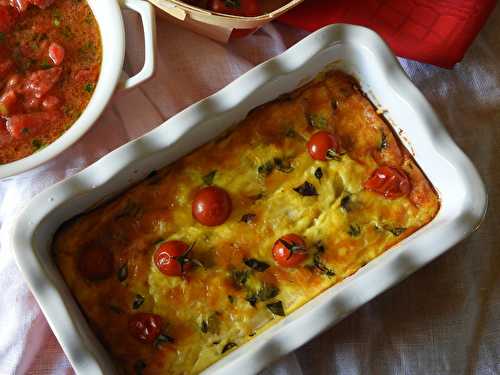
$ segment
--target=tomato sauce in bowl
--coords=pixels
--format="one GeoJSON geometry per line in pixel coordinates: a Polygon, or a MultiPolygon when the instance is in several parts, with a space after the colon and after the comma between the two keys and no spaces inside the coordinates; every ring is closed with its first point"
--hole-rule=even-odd
{"type": "Polygon", "coordinates": [[[98,80],[102,58],[102,49],[99,28],[90,8],[85,0],[0,0],[0,164],[6,164],[30,155],[54,141],[78,119],[90,100],[98,80]]]}

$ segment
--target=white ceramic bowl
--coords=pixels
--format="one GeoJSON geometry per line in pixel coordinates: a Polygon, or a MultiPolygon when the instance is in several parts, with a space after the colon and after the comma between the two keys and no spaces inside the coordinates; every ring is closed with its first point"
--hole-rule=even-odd
{"type": "Polygon", "coordinates": [[[109,374],[112,368],[109,358],[93,336],[83,316],[53,261],[50,248],[53,235],[63,222],[112,196],[146,176],[150,172],[172,162],[213,138],[247,115],[249,110],[295,88],[314,77],[326,68],[336,67],[356,76],[372,100],[386,110],[397,131],[404,134],[403,140],[439,193],[442,205],[440,211],[432,222],[377,258],[351,277],[332,287],[275,325],[206,370],[206,374],[254,374],[279,357],[297,348],[371,299],[446,251],[477,228],[486,210],[487,202],[484,186],[474,167],[447,134],[432,108],[406,76],[397,61],[382,40],[370,30],[355,26],[337,25],[324,28],[312,34],[281,55],[266,62],[248,72],[216,94],[188,108],[148,134],[119,148],[80,173],[40,193],[9,226],[9,246],[13,249],[19,266],[54,332],[77,372],[82,375],[109,374]]]}
{"type": "Polygon", "coordinates": [[[154,11],[152,5],[145,1],[139,0],[87,0],[99,25],[101,35],[103,55],[100,76],[92,97],[88,105],[79,118],[66,132],[55,141],[41,150],[25,158],[9,163],[0,165],[0,179],[18,174],[33,168],[55,157],[73,144],[86,133],[99,117],[110,100],[117,87],[121,89],[129,89],[149,79],[154,73],[155,64],[156,38],[154,11]],[[139,13],[142,19],[145,38],[145,63],[141,71],[136,75],[130,78],[122,78],[122,71],[125,54],[125,32],[121,8],[130,9],[139,13]]]}

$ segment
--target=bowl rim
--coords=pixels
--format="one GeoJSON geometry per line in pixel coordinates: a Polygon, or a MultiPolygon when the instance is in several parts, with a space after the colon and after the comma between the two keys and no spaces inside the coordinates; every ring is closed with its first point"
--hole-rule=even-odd
{"type": "Polygon", "coordinates": [[[183,139],[192,130],[208,132],[207,127],[196,126],[205,121],[196,109],[209,108],[212,112],[210,121],[215,122],[222,116],[237,110],[239,104],[252,94],[254,89],[289,75],[330,48],[341,46],[368,53],[400,100],[414,109],[425,140],[430,142],[429,147],[446,178],[452,178],[456,186],[453,199],[441,193],[442,207],[432,222],[372,261],[352,276],[328,289],[244,345],[205,370],[204,374],[236,373],[249,374],[256,373],[281,356],[297,348],[359,307],[440,255],[478,228],[486,213],[487,197],[484,185],[474,166],[452,140],[430,105],[408,78],[392,53],[380,37],[372,31],[362,27],[349,25],[333,25],[321,29],[305,38],[290,49],[249,71],[217,93],[184,110],[153,131],[117,149],[81,172],[53,186],[35,197],[19,215],[7,224],[7,248],[12,248],[18,265],[61,345],[79,374],[109,373],[104,368],[110,364],[99,343],[88,341],[89,330],[79,323],[83,316],[66,286],[59,287],[41,262],[44,250],[50,249],[51,233],[46,233],[48,222],[64,221],[61,213],[63,204],[70,205],[76,213],[96,203],[94,195],[102,198],[120,192],[108,186],[112,182],[122,188],[144,178],[148,171],[140,174],[136,162],[157,155],[165,158],[169,150],[181,147],[183,139]],[[239,87],[244,83],[250,87],[243,90],[239,87]]]}
{"type": "Polygon", "coordinates": [[[23,158],[9,163],[0,164],[0,180],[17,175],[32,169],[56,157],[83,137],[94,124],[102,113],[111,99],[120,80],[125,57],[125,31],[123,19],[119,4],[116,0],[108,1],[86,0],[92,11],[97,22],[101,38],[102,52],[102,57],[100,73],[95,89],[88,104],[78,119],[60,136],[54,141],[42,149],[23,158]]]}

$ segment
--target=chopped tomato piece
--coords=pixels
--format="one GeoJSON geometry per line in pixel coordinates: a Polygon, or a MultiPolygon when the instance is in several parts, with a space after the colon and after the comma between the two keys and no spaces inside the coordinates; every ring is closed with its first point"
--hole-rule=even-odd
{"type": "Polygon", "coordinates": [[[45,98],[42,103],[43,108],[50,111],[50,110],[54,110],[59,109],[60,102],[61,102],[59,98],[54,96],[49,96],[45,98]]]}
{"type": "Polygon", "coordinates": [[[17,97],[14,91],[12,90],[8,90],[1,96],[0,97],[0,115],[6,116],[13,112],[17,102],[17,97]]]}
{"type": "Polygon", "coordinates": [[[48,49],[48,53],[51,60],[53,61],[54,65],[60,65],[63,61],[65,54],[65,49],[59,44],[55,42],[54,42],[52,43],[51,43],[48,49]]]}
{"type": "Polygon", "coordinates": [[[28,97],[33,97],[40,98],[44,96],[58,81],[61,75],[62,71],[62,67],[56,67],[49,69],[36,71],[30,74],[24,83],[22,90],[23,94],[28,97]]]}
{"type": "Polygon", "coordinates": [[[405,172],[395,167],[383,166],[375,170],[371,177],[365,182],[364,187],[369,190],[384,196],[385,198],[394,199],[408,195],[411,190],[411,184],[409,179],[405,172]]]}
{"type": "Polygon", "coordinates": [[[14,115],[6,118],[6,125],[7,129],[12,137],[18,139],[22,138],[29,134],[35,134],[41,129],[50,125],[54,121],[58,119],[60,115],[59,112],[40,112],[36,113],[14,115]]]}
{"type": "Polygon", "coordinates": [[[9,0],[12,7],[13,6],[18,12],[22,13],[26,11],[30,3],[30,1],[28,0],[9,0]]]}

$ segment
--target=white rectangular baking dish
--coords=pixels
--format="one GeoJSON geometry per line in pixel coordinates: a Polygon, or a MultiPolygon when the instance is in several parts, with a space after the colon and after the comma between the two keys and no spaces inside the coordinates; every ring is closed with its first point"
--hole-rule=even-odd
{"type": "Polygon", "coordinates": [[[370,30],[356,26],[334,25],[317,31],[281,55],[262,64],[248,72],[219,92],[186,109],[146,135],[119,148],[83,171],[37,195],[9,226],[8,245],[14,250],[17,262],[56,336],[79,375],[113,374],[113,366],[106,353],[94,337],[53,262],[50,248],[53,234],[63,222],[114,195],[143,178],[153,170],[163,167],[213,138],[243,118],[249,110],[296,88],[327,68],[336,67],[356,76],[372,100],[385,110],[405,143],[440,194],[442,206],[436,218],[429,224],[369,264],[354,275],[328,290],[205,371],[206,374],[254,374],[279,357],[297,348],[371,299],[435,258],[477,229],[486,210],[487,198],[483,184],[473,165],[452,141],[429,104],[409,80],[384,42],[370,30]]]}

